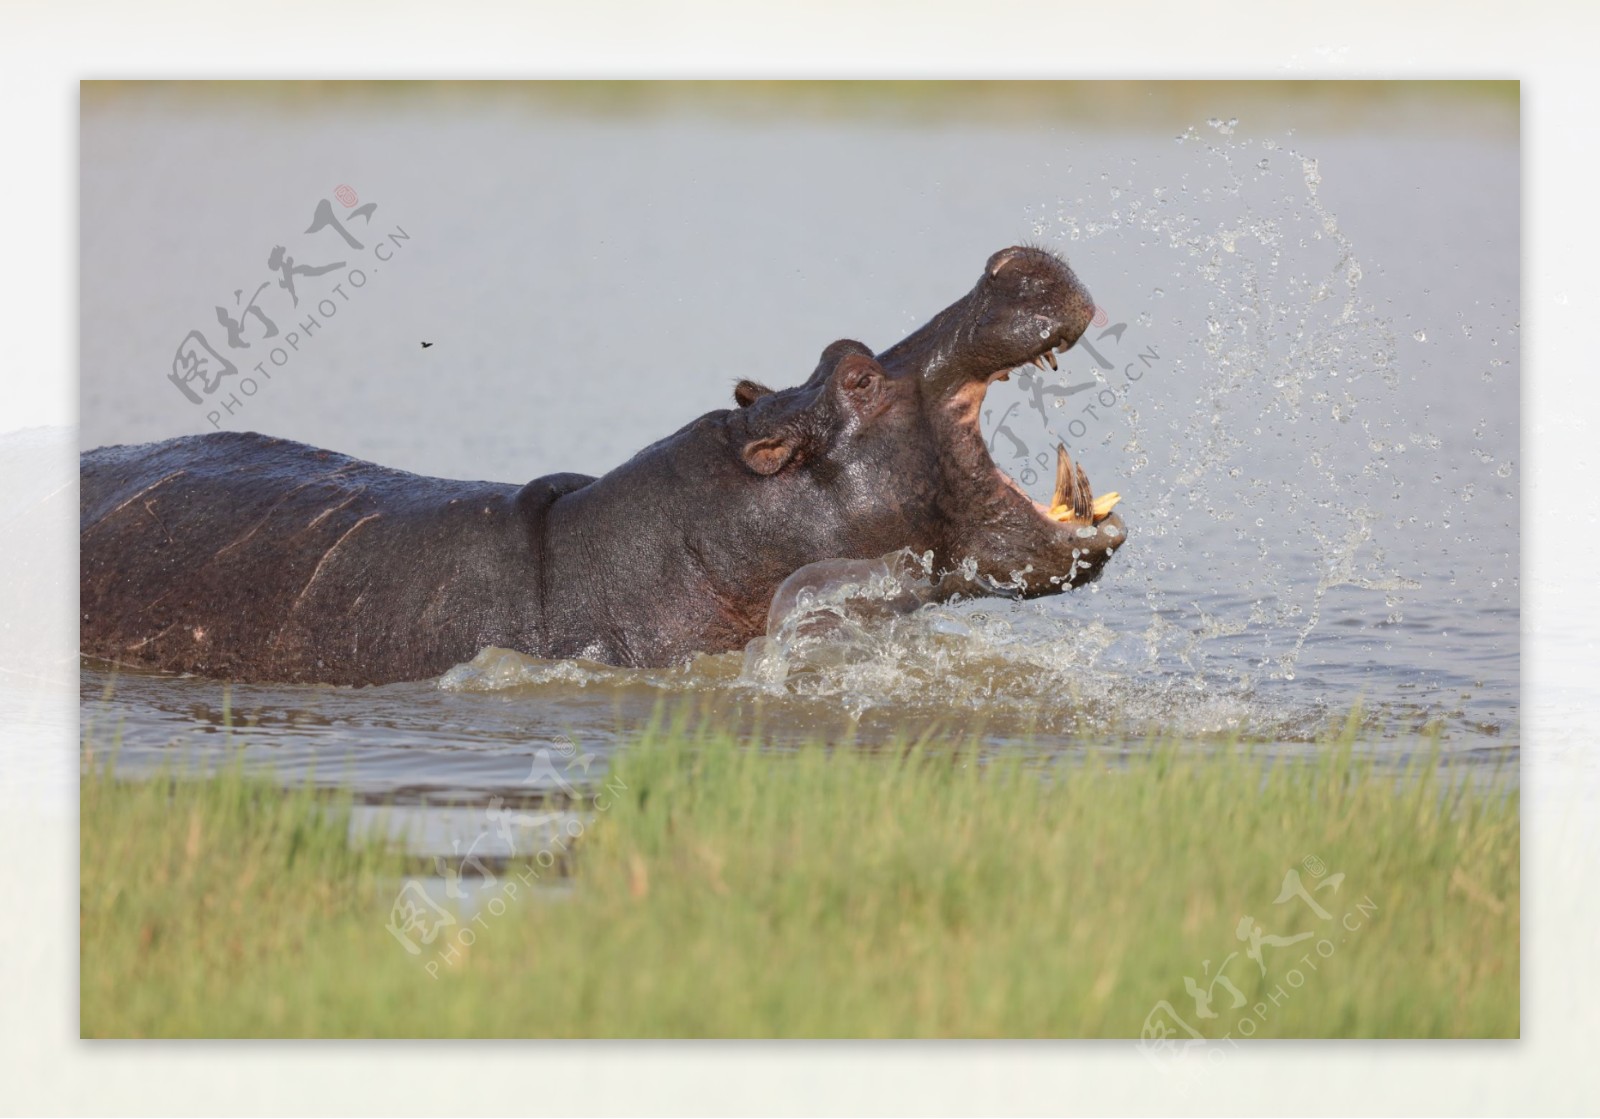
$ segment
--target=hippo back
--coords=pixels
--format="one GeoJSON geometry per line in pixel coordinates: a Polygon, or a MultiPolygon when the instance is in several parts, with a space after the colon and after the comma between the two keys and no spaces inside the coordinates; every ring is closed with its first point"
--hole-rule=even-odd
{"type": "Polygon", "coordinates": [[[543,507],[553,500],[554,487],[535,482],[525,487],[422,477],[293,442],[250,433],[217,433],[146,445],[104,447],[81,455],[80,643],[84,654],[118,661],[240,680],[317,681],[352,684],[433,676],[490,644],[510,644],[538,628],[537,568],[543,507]]]}

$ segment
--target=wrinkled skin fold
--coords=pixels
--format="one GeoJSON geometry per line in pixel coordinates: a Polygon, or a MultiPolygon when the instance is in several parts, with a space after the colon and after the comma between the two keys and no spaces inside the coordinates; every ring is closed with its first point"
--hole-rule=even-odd
{"type": "Polygon", "coordinates": [[[1049,361],[1076,341],[1093,315],[1089,295],[1063,261],[1040,249],[1010,248],[991,256],[973,290],[881,355],[850,339],[830,344],[805,383],[779,392],[741,380],[732,409],[709,412],[600,478],[561,473],[518,486],[421,477],[257,433],[221,433],[88,451],[81,457],[81,647],[86,656],[236,680],[373,684],[435,676],[493,644],[548,658],[581,657],[618,665],[662,665],[735,648],[763,633],[774,590],[799,567],[829,558],[873,558],[903,548],[932,557],[940,594],[1050,595],[1093,580],[1125,538],[1125,525],[1093,498],[1086,475],[1062,453],[1056,500],[1050,508],[1031,500],[992,463],[978,426],[987,385],[1025,363],[1049,361]]]}

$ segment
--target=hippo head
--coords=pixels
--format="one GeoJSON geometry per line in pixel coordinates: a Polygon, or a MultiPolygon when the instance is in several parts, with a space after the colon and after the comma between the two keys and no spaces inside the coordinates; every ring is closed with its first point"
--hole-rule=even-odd
{"type": "Polygon", "coordinates": [[[788,565],[833,557],[873,557],[902,548],[932,554],[942,593],[1043,595],[1092,581],[1126,537],[1122,520],[1110,511],[1117,495],[1095,499],[1084,471],[1059,447],[1056,489],[1049,507],[1033,500],[992,461],[980,429],[981,408],[988,386],[1022,365],[1056,366],[1054,354],[1072,347],[1089,323],[1094,309],[1089,294],[1063,261],[1041,249],[1014,247],[993,254],[973,290],[880,356],[858,342],[843,339],[827,346],[813,375],[801,386],[776,392],[746,380],[734,390],[739,409],[727,416],[725,446],[742,465],[746,490],[765,541],[788,565]]]}

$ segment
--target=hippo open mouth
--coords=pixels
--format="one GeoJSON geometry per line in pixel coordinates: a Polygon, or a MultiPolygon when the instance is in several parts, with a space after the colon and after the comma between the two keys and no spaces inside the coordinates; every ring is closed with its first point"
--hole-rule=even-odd
{"type": "Polygon", "coordinates": [[[1058,445],[1056,482],[1050,506],[1031,499],[991,458],[979,425],[988,386],[1025,367],[1058,369],[1057,354],[1070,350],[1090,323],[1094,310],[1091,296],[1068,266],[1051,252],[1031,247],[1012,247],[993,254],[974,289],[878,359],[891,378],[914,376],[920,380],[941,451],[945,486],[953,499],[945,554],[957,564],[975,561],[978,589],[1038,596],[1092,581],[1126,537],[1123,522],[1112,511],[1120,496],[1113,492],[1096,499],[1085,471],[1058,445]]]}
{"type": "MultiPolygon", "coordinates": [[[[1085,527],[1092,528],[1108,518],[1121,496],[1116,491],[1096,498],[1082,464],[1075,464],[1063,444],[1058,444],[1055,481],[1051,503],[1047,506],[1031,498],[1011,476],[991,460],[990,465],[1000,485],[1008,487],[1023,497],[1036,512],[1071,529],[1075,536],[1085,527]]],[[[977,407],[970,410],[958,404],[962,417],[956,421],[969,427],[977,422],[974,413],[980,413],[989,386],[998,381],[1009,381],[1010,373],[1022,366],[1014,366],[1005,370],[990,373],[984,383],[984,391],[977,395],[977,407]]],[[[1023,364],[1035,367],[1041,371],[1059,369],[1055,354],[1068,351],[1075,342],[1063,340],[1042,351],[1023,364]]]]}

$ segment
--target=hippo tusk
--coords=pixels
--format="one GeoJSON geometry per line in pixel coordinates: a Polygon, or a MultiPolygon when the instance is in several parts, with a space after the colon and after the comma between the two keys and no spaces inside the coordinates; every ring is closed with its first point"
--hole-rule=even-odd
{"type": "Polygon", "coordinates": [[[1081,465],[1074,464],[1063,445],[1058,445],[1056,485],[1049,513],[1054,519],[1064,522],[1070,520],[1096,524],[1108,516],[1120,499],[1120,493],[1113,492],[1098,498],[1094,497],[1086,474],[1081,465]]]}

